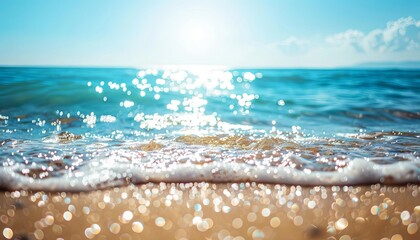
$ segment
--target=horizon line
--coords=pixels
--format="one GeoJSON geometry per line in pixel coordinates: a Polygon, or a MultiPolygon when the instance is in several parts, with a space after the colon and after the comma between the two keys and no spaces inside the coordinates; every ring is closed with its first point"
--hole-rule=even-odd
{"type": "Polygon", "coordinates": [[[42,64],[38,65],[34,64],[14,64],[8,65],[4,64],[0,64],[0,68],[71,68],[97,68],[134,69],[199,69],[214,70],[243,69],[279,70],[283,69],[310,70],[325,70],[346,69],[375,70],[373,69],[384,70],[396,70],[400,69],[407,70],[420,70],[420,61],[406,61],[404,62],[367,62],[344,66],[290,66],[260,66],[256,65],[252,66],[231,66],[223,65],[201,64],[147,64],[135,66],[136,65],[74,65],[70,64],[66,65],[58,65],[50,64],[52,65],[42,64]],[[405,66],[399,64],[408,64],[416,63],[416,66],[405,66]],[[383,64],[383,66],[379,65],[374,64],[383,64]],[[393,64],[397,64],[394,67],[393,64]]]}

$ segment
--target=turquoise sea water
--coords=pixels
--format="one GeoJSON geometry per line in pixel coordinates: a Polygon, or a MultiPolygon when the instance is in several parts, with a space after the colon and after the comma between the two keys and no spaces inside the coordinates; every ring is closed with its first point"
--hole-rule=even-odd
{"type": "Polygon", "coordinates": [[[229,69],[194,68],[189,69],[79,68],[14,68],[2,67],[0,72],[0,184],[5,188],[59,189],[84,190],[132,182],[137,183],[151,181],[248,181],[301,184],[354,184],[379,182],[392,183],[420,182],[420,133],[420,70],[368,70],[346,69],[329,70],[229,69]]]}

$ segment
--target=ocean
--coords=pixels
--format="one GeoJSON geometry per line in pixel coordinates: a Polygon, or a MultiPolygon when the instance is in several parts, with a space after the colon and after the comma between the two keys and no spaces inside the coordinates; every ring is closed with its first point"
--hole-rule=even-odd
{"type": "Polygon", "coordinates": [[[363,69],[216,69],[201,67],[181,69],[90,68],[26,67],[0,67],[0,188],[11,189],[81,191],[148,182],[252,182],[306,185],[347,185],[381,183],[391,184],[420,183],[420,70],[363,69]]]}

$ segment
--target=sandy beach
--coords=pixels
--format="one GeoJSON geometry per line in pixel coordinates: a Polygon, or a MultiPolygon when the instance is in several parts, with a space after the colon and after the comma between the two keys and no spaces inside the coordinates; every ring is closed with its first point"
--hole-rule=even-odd
{"type": "Polygon", "coordinates": [[[0,193],[0,226],[3,238],[10,239],[193,239],[336,239],[344,240],[353,239],[419,239],[420,209],[420,185],[390,186],[378,185],[362,186],[348,186],[309,187],[246,183],[213,184],[209,183],[162,184],[151,183],[79,193],[51,192],[6,191],[0,193]]]}

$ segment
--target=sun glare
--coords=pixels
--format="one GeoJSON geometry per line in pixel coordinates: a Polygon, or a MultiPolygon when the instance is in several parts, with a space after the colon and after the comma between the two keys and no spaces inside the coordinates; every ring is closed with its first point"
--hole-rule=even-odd
{"type": "Polygon", "coordinates": [[[209,51],[212,44],[214,43],[215,31],[214,27],[208,22],[200,21],[196,20],[192,20],[186,24],[181,31],[181,40],[185,48],[189,51],[193,53],[200,53],[209,51]]]}

